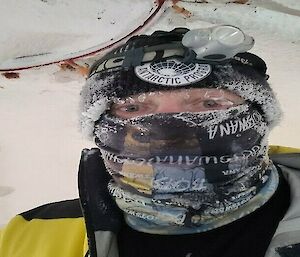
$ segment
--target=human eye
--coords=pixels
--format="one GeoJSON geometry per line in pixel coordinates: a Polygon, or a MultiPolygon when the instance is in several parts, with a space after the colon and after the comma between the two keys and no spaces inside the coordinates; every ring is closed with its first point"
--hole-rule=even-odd
{"type": "Polygon", "coordinates": [[[121,111],[131,113],[140,111],[141,107],[137,104],[129,104],[125,106],[124,106],[117,108],[121,111]]]}
{"type": "Polygon", "coordinates": [[[203,107],[208,108],[212,108],[219,107],[220,105],[217,101],[213,100],[205,100],[202,102],[203,106],[203,107]]]}
{"type": "Polygon", "coordinates": [[[139,116],[144,115],[151,113],[151,107],[143,103],[126,103],[124,104],[117,104],[113,105],[111,109],[111,113],[116,116],[122,118],[131,118],[139,116]]]}
{"type": "Polygon", "coordinates": [[[190,106],[190,111],[197,112],[205,111],[218,110],[227,109],[235,105],[234,104],[234,103],[228,100],[224,99],[220,100],[210,99],[201,99],[194,101],[190,106]]]}
{"type": "Polygon", "coordinates": [[[239,104],[240,103],[234,103],[234,102],[227,99],[216,99],[218,100],[213,99],[203,100],[203,106],[207,108],[225,109],[227,109],[233,106],[235,106],[239,104]]]}

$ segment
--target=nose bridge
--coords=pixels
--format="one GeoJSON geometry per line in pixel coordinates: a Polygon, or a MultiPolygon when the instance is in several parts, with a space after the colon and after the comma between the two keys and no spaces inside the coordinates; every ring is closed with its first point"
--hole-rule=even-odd
{"type": "Polygon", "coordinates": [[[184,111],[184,107],[182,103],[181,97],[169,94],[166,94],[165,96],[161,98],[158,105],[157,106],[157,112],[165,113],[180,112],[184,111]]]}

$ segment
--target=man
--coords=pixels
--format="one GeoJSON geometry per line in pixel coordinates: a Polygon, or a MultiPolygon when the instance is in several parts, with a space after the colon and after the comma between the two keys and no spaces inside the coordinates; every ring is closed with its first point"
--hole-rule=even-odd
{"type": "Polygon", "coordinates": [[[271,161],[268,155],[268,132],[279,122],[280,112],[277,101],[267,81],[266,66],[263,60],[252,54],[245,52],[253,46],[254,40],[236,28],[229,26],[218,26],[209,29],[190,31],[178,28],[170,32],[157,31],[151,35],[134,37],[117,49],[111,52],[94,64],[82,93],[82,115],[81,124],[84,132],[95,139],[98,148],[83,151],[79,171],[79,189],[81,208],[76,200],[46,205],[17,216],[5,229],[0,240],[0,256],[57,256],[130,257],[152,256],[227,257],[300,256],[300,230],[299,219],[300,210],[297,204],[297,197],[300,183],[299,156],[293,149],[279,148],[285,154],[273,154],[271,161]],[[82,211],[84,216],[86,232],[83,224],[82,211]]]}

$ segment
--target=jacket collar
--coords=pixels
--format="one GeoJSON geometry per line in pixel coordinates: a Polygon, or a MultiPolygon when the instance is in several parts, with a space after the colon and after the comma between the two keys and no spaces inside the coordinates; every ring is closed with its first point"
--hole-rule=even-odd
{"type": "Polygon", "coordinates": [[[110,179],[108,172],[107,173],[98,148],[91,149],[83,149],[79,168],[78,181],[79,193],[81,206],[84,214],[87,232],[89,248],[89,253],[90,257],[118,257],[117,244],[115,235],[118,233],[122,220],[122,214],[111,197],[107,188],[107,184],[110,179]]]}
{"type": "Polygon", "coordinates": [[[290,191],[291,199],[290,206],[283,219],[279,224],[271,242],[267,251],[265,257],[297,256],[300,256],[300,249],[296,249],[296,245],[300,245],[300,177],[300,153],[287,153],[281,154],[277,153],[270,156],[274,163],[276,163],[282,170],[284,176],[288,182],[290,187],[290,191]],[[297,251],[297,255],[294,255],[293,251],[297,251]]]}

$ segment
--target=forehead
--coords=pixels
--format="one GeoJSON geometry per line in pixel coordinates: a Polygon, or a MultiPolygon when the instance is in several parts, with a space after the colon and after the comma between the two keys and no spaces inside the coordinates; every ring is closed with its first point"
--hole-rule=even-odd
{"type": "Polygon", "coordinates": [[[183,88],[185,89],[178,89],[168,90],[166,91],[162,90],[151,92],[135,94],[128,97],[121,99],[123,100],[147,101],[156,100],[160,98],[169,98],[169,97],[181,99],[190,99],[192,100],[197,98],[204,99],[221,99],[221,98],[233,100],[237,100],[241,99],[241,97],[235,93],[231,91],[223,89],[211,88],[187,88],[189,89],[183,88]]]}

